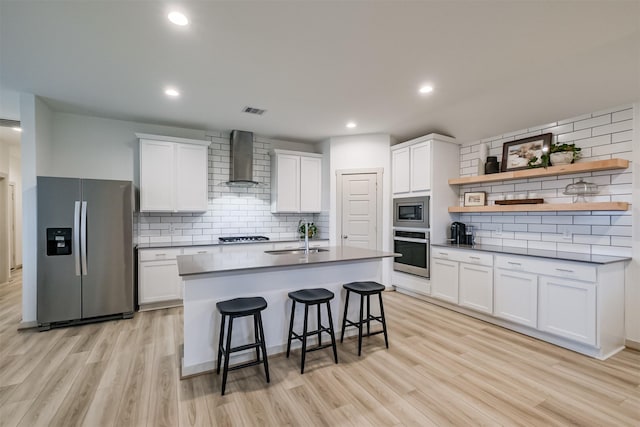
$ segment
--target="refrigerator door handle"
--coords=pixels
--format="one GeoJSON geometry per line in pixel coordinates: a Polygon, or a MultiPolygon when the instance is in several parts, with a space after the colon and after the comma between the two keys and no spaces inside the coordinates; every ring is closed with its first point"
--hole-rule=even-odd
{"type": "Polygon", "coordinates": [[[80,276],[81,272],[80,271],[80,201],[75,201],[74,211],[73,234],[73,240],[75,264],[75,272],[76,276],[80,276]]]}
{"type": "Polygon", "coordinates": [[[82,270],[82,274],[86,276],[87,274],[87,211],[87,202],[82,200],[82,205],[80,223],[81,254],[82,270]]]}

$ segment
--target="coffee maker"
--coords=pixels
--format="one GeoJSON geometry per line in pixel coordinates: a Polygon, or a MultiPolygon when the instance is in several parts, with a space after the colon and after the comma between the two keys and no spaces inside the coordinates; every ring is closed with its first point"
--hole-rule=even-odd
{"type": "Polygon", "coordinates": [[[450,231],[450,240],[452,244],[467,244],[466,224],[456,221],[451,224],[450,231]]]}

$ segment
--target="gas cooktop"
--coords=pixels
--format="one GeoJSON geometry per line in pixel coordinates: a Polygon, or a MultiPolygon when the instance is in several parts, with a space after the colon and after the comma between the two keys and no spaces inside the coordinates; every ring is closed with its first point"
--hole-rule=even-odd
{"type": "Polygon", "coordinates": [[[222,243],[246,243],[262,241],[269,241],[269,238],[264,236],[236,236],[234,237],[219,237],[219,241],[222,243]]]}

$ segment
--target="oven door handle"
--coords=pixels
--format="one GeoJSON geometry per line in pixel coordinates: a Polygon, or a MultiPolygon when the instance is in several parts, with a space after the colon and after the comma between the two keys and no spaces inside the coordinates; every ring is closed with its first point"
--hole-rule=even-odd
{"type": "Polygon", "coordinates": [[[430,240],[426,239],[418,239],[410,238],[398,237],[394,237],[394,241],[399,241],[415,243],[423,243],[428,244],[430,240]]]}

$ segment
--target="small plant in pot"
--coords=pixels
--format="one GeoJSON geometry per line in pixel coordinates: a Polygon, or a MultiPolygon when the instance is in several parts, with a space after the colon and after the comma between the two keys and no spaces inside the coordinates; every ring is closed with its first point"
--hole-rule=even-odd
{"type": "MultiPolygon", "coordinates": [[[[317,227],[314,223],[310,223],[308,226],[308,236],[309,238],[313,238],[317,233],[317,227]]],[[[300,234],[300,238],[304,238],[305,224],[300,224],[298,231],[300,234]]]]}
{"type": "Polygon", "coordinates": [[[554,165],[562,165],[569,164],[580,158],[581,154],[581,148],[574,145],[576,144],[568,144],[564,143],[562,144],[551,144],[548,152],[541,155],[540,159],[540,163],[536,164],[538,160],[537,156],[531,159],[528,164],[529,168],[540,167],[546,167],[554,165]]]}

